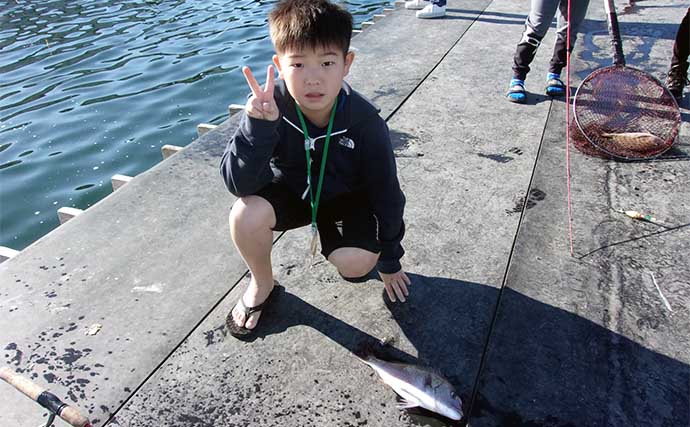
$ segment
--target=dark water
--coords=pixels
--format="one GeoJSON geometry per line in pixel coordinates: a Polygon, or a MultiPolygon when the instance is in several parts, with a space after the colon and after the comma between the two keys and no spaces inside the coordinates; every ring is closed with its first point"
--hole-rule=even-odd
{"type": "MultiPolygon", "coordinates": [[[[242,103],[248,89],[239,68],[245,64],[257,70],[265,69],[272,54],[265,16],[277,1],[221,0],[78,1],[0,0],[0,245],[20,250],[59,225],[56,210],[64,206],[86,209],[111,192],[110,178],[115,174],[136,175],[162,160],[160,149],[163,144],[186,145],[195,138],[197,123],[219,123],[226,118],[228,104],[242,103]]],[[[354,15],[357,27],[391,2],[387,0],[352,0],[342,2],[354,15]]]]}

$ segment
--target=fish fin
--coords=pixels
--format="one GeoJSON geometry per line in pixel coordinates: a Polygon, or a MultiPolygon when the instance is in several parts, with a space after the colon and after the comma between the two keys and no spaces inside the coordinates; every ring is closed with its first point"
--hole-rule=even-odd
{"type": "Polygon", "coordinates": [[[418,402],[414,402],[401,397],[400,397],[399,401],[396,404],[396,408],[401,409],[407,409],[416,407],[420,406],[418,402]]]}
{"type": "Polygon", "coordinates": [[[366,363],[366,361],[373,357],[378,358],[380,347],[375,341],[371,340],[364,340],[358,344],[352,352],[355,357],[366,363]]]}

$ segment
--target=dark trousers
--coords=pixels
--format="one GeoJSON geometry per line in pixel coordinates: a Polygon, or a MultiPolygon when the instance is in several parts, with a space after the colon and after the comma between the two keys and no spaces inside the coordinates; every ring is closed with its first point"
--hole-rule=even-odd
{"type": "Polygon", "coordinates": [[[690,8],[689,8],[679,27],[673,49],[673,56],[671,64],[671,68],[680,67],[681,72],[686,76],[688,69],[688,59],[690,52],[690,8]]]}
{"type": "Polygon", "coordinates": [[[557,36],[551,61],[549,67],[549,72],[559,74],[566,64],[567,52],[572,50],[580,24],[584,21],[589,0],[571,0],[571,16],[568,18],[568,0],[531,0],[531,8],[525,24],[525,29],[521,39],[517,46],[514,57],[513,72],[513,77],[524,80],[530,70],[530,65],[542,40],[553,20],[554,16],[557,16],[557,36]],[[570,26],[571,42],[566,50],[568,26],[570,26]]]}

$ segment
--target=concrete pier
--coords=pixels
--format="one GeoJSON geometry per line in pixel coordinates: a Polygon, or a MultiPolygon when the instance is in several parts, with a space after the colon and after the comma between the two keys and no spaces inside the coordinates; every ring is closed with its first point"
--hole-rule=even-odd
{"type": "MultiPolygon", "coordinates": [[[[277,235],[273,253],[274,276],[281,285],[272,304],[263,313],[256,339],[245,343],[226,335],[224,319],[246,287],[246,267],[231,244],[226,219],[234,198],[222,184],[217,167],[227,140],[236,128],[239,114],[203,134],[199,139],[0,265],[0,342],[4,362],[84,412],[96,425],[219,426],[454,426],[427,413],[398,411],[394,394],[351,354],[364,345],[389,341],[388,356],[438,369],[456,386],[464,402],[470,426],[688,426],[690,422],[690,268],[686,259],[690,248],[688,95],[682,106],[683,121],[677,146],[655,161],[624,163],[586,156],[571,148],[574,257],[569,253],[566,173],[565,101],[543,96],[544,79],[554,37],[552,29],[540,49],[527,82],[529,103],[515,106],[504,99],[514,49],[522,31],[528,5],[506,0],[449,0],[446,19],[426,21],[399,7],[352,39],[357,55],[348,81],[380,106],[393,136],[400,180],[407,197],[404,266],[413,282],[408,303],[389,303],[378,280],[359,284],[345,283],[324,259],[307,268],[308,230],[300,229],[277,235]],[[613,209],[632,209],[653,213],[665,227],[633,220],[613,209]]],[[[669,65],[673,37],[689,0],[646,0],[620,18],[627,63],[661,78],[669,65]]],[[[573,56],[573,85],[610,60],[603,7],[593,2],[573,56]]],[[[46,420],[45,410],[0,382],[0,425],[37,425],[46,420]]]]}

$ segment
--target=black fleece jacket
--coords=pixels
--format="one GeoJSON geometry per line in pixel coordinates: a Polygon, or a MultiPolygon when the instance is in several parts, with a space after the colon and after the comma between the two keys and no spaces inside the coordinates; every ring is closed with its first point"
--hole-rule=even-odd
{"type": "MultiPolygon", "coordinates": [[[[400,259],[404,253],[401,243],[405,229],[403,219],[405,200],[398,181],[395,160],[386,123],[379,115],[379,109],[344,82],[339,95],[327,160],[320,204],[346,193],[357,192],[365,193],[378,222],[378,236],[383,248],[377,267],[380,272],[391,274],[401,270],[400,259]]],[[[274,97],[281,115],[275,122],[248,117],[243,111],[239,127],[227,146],[221,162],[220,170],[229,191],[239,197],[254,194],[271,182],[284,182],[294,193],[303,198],[307,198],[306,160],[303,134],[296,111],[294,100],[287,90],[284,81],[278,80],[275,86],[274,97]]],[[[312,182],[317,184],[326,133],[326,129],[318,128],[306,119],[309,136],[315,141],[312,153],[312,182]]]]}

